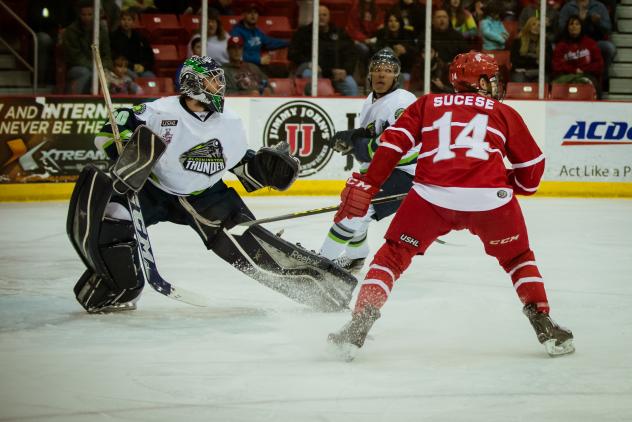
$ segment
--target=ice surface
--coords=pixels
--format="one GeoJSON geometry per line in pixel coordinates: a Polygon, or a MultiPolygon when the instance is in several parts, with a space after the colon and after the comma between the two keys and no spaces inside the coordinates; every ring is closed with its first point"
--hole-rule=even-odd
{"type": "MultiPolygon", "coordinates": [[[[533,247],[546,282],[554,319],[575,332],[577,352],[572,356],[550,359],[534,335],[508,278],[492,258],[486,256],[477,238],[460,231],[444,237],[453,245],[433,245],[425,257],[417,257],[394,290],[368,340],[354,362],[345,363],[332,356],[324,339],[348,320],[348,313],[326,314],[314,312],[250,280],[207,251],[189,228],[164,223],[149,229],[159,267],[166,279],[208,297],[209,308],[198,308],[170,300],[147,288],[137,310],[127,314],[87,315],[75,301],[71,288],[83,269],[65,234],[66,203],[0,203],[0,421],[293,421],[389,421],[632,421],[632,200],[530,199],[522,201],[533,247]]],[[[317,250],[330,224],[331,213],[269,225],[271,229],[286,228],[284,237],[317,250]]],[[[246,198],[259,217],[333,204],[336,198],[276,198],[246,198]]],[[[379,247],[387,222],[372,225],[370,239],[373,251],[379,247]]]]}

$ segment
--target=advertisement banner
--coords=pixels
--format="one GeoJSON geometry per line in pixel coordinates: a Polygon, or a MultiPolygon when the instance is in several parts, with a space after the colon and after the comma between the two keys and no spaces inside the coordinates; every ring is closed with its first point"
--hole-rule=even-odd
{"type": "Polygon", "coordinates": [[[583,102],[546,102],[546,135],[545,152],[547,159],[544,180],[586,182],[632,182],[632,116],[630,104],[606,102],[595,103],[583,102]]]}
{"type": "Polygon", "coordinates": [[[356,128],[356,120],[363,103],[363,99],[314,99],[256,98],[251,100],[249,135],[251,142],[271,146],[283,141],[289,142],[291,153],[301,160],[300,178],[326,180],[344,180],[352,169],[357,169],[358,165],[351,155],[343,156],[334,152],[331,143],[333,135],[336,131],[356,128]]]}
{"type": "MultiPolygon", "coordinates": [[[[107,110],[100,98],[24,97],[0,97],[0,183],[49,182],[71,182],[76,180],[81,169],[90,162],[102,168],[108,167],[106,154],[96,149],[93,142],[94,136],[101,128],[107,117],[107,110]]],[[[118,106],[131,106],[130,99],[119,100],[118,106]]]]}

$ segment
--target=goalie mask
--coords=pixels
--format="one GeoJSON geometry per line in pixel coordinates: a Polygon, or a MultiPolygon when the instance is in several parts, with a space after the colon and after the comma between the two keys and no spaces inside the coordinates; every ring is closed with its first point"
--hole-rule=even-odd
{"type": "Polygon", "coordinates": [[[206,56],[193,56],[184,62],[180,75],[180,92],[181,94],[196,100],[206,105],[211,111],[223,112],[225,89],[226,85],[225,81],[224,72],[220,65],[213,59],[206,56]]]}
{"type": "Polygon", "coordinates": [[[385,95],[395,90],[399,87],[399,78],[401,67],[400,61],[399,60],[391,48],[386,47],[380,50],[373,55],[369,64],[368,82],[372,89],[376,91],[373,86],[372,73],[383,71],[388,72],[393,74],[393,80],[391,86],[383,92],[376,92],[381,96],[385,95]]]}
{"type": "Polygon", "coordinates": [[[476,92],[484,95],[488,95],[497,100],[502,99],[501,89],[499,77],[499,68],[493,56],[477,52],[471,52],[457,55],[449,66],[449,79],[456,92],[476,92]]]}

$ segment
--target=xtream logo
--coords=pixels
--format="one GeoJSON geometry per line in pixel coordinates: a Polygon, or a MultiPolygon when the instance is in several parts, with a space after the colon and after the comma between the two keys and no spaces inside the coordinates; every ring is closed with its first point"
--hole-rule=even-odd
{"type": "Polygon", "coordinates": [[[301,163],[300,178],[317,173],[328,163],[333,154],[333,150],[330,146],[329,142],[334,132],[334,126],[332,120],[324,110],[315,104],[305,101],[291,101],[276,109],[267,120],[263,133],[263,141],[265,146],[271,146],[284,141],[290,145],[290,154],[299,158],[301,163]]]}
{"type": "Polygon", "coordinates": [[[577,121],[567,129],[562,142],[562,146],[585,145],[632,145],[632,123],[617,121],[608,122],[604,121],[577,121]]]}
{"type": "Polygon", "coordinates": [[[84,166],[80,163],[89,162],[107,161],[108,157],[102,150],[69,150],[53,149],[47,150],[43,148],[48,141],[45,140],[28,151],[22,138],[6,142],[13,154],[10,160],[3,165],[6,165],[13,161],[17,160],[24,171],[34,172],[43,167],[48,171],[57,172],[74,169],[79,170],[84,166]]]}

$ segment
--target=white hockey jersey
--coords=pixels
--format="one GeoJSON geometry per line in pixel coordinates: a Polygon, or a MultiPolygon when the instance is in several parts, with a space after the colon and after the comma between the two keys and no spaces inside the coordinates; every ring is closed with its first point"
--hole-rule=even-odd
{"type": "MultiPolygon", "coordinates": [[[[117,112],[117,120],[119,127],[124,120],[134,120],[143,122],[167,143],[166,150],[154,167],[149,180],[159,188],[169,193],[181,196],[193,194],[206,189],[220,181],[225,173],[239,162],[247,152],[248,147],[245,129],[241,119],[236,113],[226,110],[222,113],[214,112],[207,118],[208,113],[193,113],[183,107],[178,96],[170,96],[136,106],[133,110],[135,120],[121,114],[130,112],[125,110],[117,112]]],[[[113,138],[101,135],[95,138],[95,144],[103,150],[113,138]]],[[[123,140],[130,136],[134,128],[123,124],[123,128],[128,130],[128,134],[120,133],[123,140]]]]}
{"type": "MultiPolygon", "coordinates": [[[[364,103],[359,118],[359,123],[361,127],[368,129],[371,133],[371,141],[368,146],[370,158],[373,156],[379,145],[379,137],[386,128],[394,124],[397,119],[409,105],[416,101],[416,97],[408,91],[403,89],[398,89],[374,101],[373,97],[373,93],[369,94],[364,103]]],[[[416,163],[419,152],[419,147],[417,146],[404,155],[396,168],[412,175],[415,174],[416,163]]],[[[365,172],[370,163],[363,163],[360,167],[360,172],[365,172]]]]}

